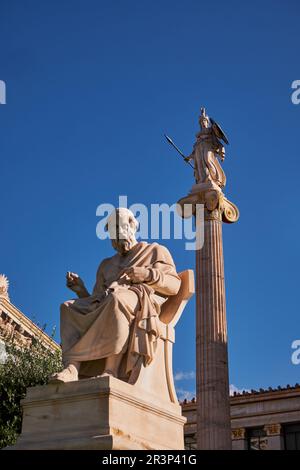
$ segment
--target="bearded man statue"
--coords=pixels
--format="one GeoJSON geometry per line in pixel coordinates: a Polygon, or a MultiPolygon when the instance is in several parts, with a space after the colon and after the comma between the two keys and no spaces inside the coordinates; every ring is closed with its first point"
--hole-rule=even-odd
{"type": "Polygon", "coordinates": [[[114,256],[103,260],[98,268],[95,285],[91,295],[78,274],[67,272],[67,287],[77,294],[78,299],[65,302],[61,305],[61,319],[60,323],[61,341],[64,369],[51,377],[50,382],[67,382],[89,377],[110,375],[123,380],[128,381],[135,366],[142,359],[144,366],[150,365],[155,353],[156,341],[160,334],[158,320],[162,304],[171,296],[178,294],[181,282],[171,255],[167,249],[157,243],[138,242],[135,237],[138,224],[132,212],[124,208],[118,208],[108,218],[107,227],[113,247],[117,252],[114,256]]]}

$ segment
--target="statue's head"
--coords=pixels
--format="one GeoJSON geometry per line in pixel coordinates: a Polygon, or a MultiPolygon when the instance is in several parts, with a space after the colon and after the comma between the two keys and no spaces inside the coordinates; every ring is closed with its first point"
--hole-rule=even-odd
{"type": "Polygon", "coordinates": [[[206,114],[206,112],[205,108],[201,108],[201,113],[199,117],[199,124],[202,129],[204,128],[208,128],[210,123],[209,118],[206,114]]]}
{"type": "Polygon", "coordinates": [[[121,254],[121,255],[125,255],[137,242],[135,236],[136,231],[138,227],[138,223],[132,212],[126,208],[116,208],[109,217],[107,223],[107,230],[108,230],[113,248],[121,254]]]}

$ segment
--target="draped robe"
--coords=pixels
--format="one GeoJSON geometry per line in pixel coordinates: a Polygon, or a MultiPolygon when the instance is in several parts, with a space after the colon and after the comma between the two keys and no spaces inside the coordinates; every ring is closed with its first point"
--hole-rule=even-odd
{"type": "Polygon", "coordinates": [[[65,364],[75,361],[81,362],[80,376],[85,377],[95,376],[102,372],[104,367],[104,359],[123,352],[125,360],[122,364],[123,376],[128,378],[139,358],[143,358],[144,365],[150,364],[155,353],[155,345],[160,333],[158,319],[162,305],[170,295],[176,295],[180,287],[180,279],[178,275],[171,255],[165,247],[155,243],[138,242],[129,252],[124,255],[117,254],[102,261],[97,272],[96,281],[92,294],[87,297],[67,301],[61,305],[61,342],[63,354],[63,360],[65,364]],[[122,270],[130,267],[144,267],[150,270],[150,280],[142,283],[132,283],[122,275],[122,270]]]}
{"type": "Polygon", "coordinates": [[[197,139],[196,143],[194,145],[192,154],[195,165],[195,174],[197,183],[203,183],[208,181],[212,181],[222,188],[226,183],[226,177],[215,153],[217,148],[222,147],[220,143],[214,135],[212,129],[208,128],[209,129],[203,129],[196,135],[197,139]]]}

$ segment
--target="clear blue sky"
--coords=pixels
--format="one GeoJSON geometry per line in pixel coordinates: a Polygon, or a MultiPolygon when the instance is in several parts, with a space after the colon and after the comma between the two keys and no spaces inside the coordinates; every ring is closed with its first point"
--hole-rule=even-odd
{"type": "MultiPolygon", "coordinates": [[[[291,365],[291,342],[300,338],[299,309],[299,138],[300,106],[292,105],[291,98],[291,82],[299,78],[299,2],[273,0],[244,2],[236,1],[120,1],[68,0],[42,1],[0,0],[0,78],[7,84],[7,105],[0,105],[1,203],[1,235],[0,268],[11,280],[11,300],[27,315],[50,328],[59,322],[59,304],[71,296],[65,286],[65,270],[73,270],[81,274],[88,286],[92,286],[99,260],[112,254],[110,243],[96,239],[96,207],[103,202],[117,203],[119,194],[127,194],[129,203],[173,203],[185,194],[192,184],[190,168],[181,161],[164,140],[162,132],[167,132],[187,154],[192,149],[200,106],[205,105],[209,113],[222,124],[230,140],[224,167],[227,177],[226,195],[240,207],[241,217],[237,224],[224,227],[224,241],[229,335],[230,381],[240,389],[299,382],[300,366],[291,365]]],[[[191,301],[177,329],[174,372],[195,370],[195,350],[194,301],[191,301]]],[[[194,253],[185,251],[183,241],[163,241],[172,252],[179,270],[194,267],[194,253]]],[[[178,382],[178,388],[193,392],[194,379],[178,382]]]]}

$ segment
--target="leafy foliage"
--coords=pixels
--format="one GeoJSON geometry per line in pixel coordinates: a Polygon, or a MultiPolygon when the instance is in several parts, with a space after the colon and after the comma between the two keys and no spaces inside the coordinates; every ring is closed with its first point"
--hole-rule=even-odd
{"type": "Polygon", "coordinates": [[[22,419],[22,412],[20,402],[25,396],[27,387],[46,384],[51,374],[62,369],[61,355],[59,351],[54,353],[46,349],[38,340],[34,340],[29,349],[22,349],[11,342],[6,345],[6,358],[5,363],[0,364],[0,448],[14,444],[21,431],[22,419]]]}

